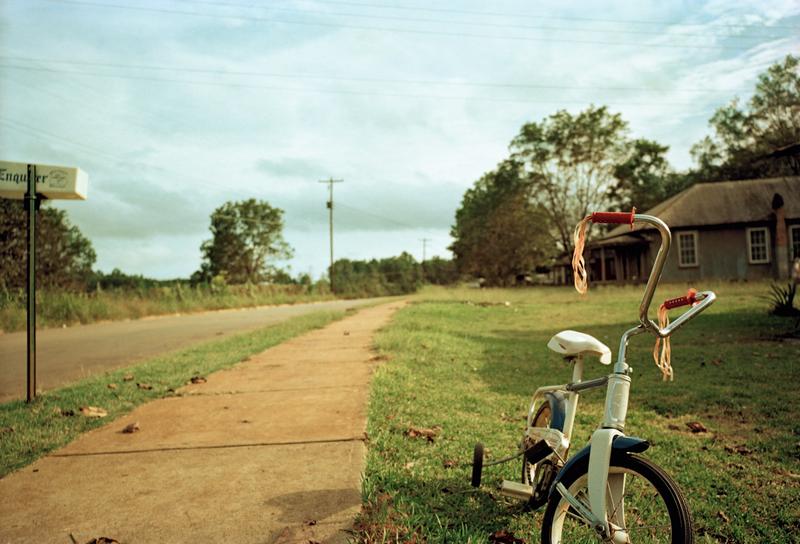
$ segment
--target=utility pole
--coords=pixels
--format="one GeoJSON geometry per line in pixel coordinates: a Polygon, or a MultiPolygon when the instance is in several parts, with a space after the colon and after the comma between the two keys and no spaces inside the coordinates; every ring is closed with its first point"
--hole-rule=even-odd
{"type": "Polygon", "coordinates": [[[431,239],[427,238],[423,238],[419,240],[422,241],[423,245],[422,261],[423,265],[426,260],[426,254],[427,242],[433,241],[431,239]]]}
{"type": "Polygon", "coordinates": [[[330,249],[330,260],[329,277],[331,292],[333,292],[334,286],[333,267],[334,263],[333,242],[333,184],[342,182],[345,180],[329,178],[328,180],[319,180],[319,183],[326,183],[329,187],[329,199],[327,203],[327,207],[329,210],[329,227],[330,249]]]}

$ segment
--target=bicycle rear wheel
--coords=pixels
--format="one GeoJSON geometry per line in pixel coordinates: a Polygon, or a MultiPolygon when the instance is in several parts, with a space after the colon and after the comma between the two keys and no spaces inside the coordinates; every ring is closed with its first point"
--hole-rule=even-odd
{"type": "MultiPolygon", "coordinates": [[[[611,458],[607,496],[607,516],[614,532],[623,531],[617,535],[624,543],[623,534],[627,532],[627,543],[655,543],[690,544],[694,543],[691,517],[685,500],[678,486],[661,468],[642,457],[621,452],[614,452],[611,458]]],[[[542,544],[592,543],[601,541],[597,534],[560,495],[557,490],[552,494],[544,515],[542,527],[542,544]]],[[[589,508],[587,484],[588,457],[577,464],[560,481],[571,493],[589,508]]]]}

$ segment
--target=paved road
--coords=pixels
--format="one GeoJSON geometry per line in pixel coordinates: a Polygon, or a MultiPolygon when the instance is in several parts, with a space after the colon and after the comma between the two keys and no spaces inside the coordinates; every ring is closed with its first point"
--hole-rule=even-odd
{"type": "MultiPolygon", "coordinates": [[[[53,389],[93,374],[130,364],[140,360],[216,337],[222,337],[262,327],[315,311],[334,309],[344,309],[363,305],[373,300],[349,300],[219,311],[182,315],[147,318],[140,320],[94,324],[63,329],[46,329],[37,331],[37,389],[42,390],[53,389]]],[[[0,334],[0,403],[24,397],[26,393],[26,332],[0,334]]]]}

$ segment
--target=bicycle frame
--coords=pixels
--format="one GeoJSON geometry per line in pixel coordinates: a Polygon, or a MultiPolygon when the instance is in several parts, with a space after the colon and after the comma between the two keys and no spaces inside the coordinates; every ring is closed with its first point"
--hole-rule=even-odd
{"type": "Polygon", "coordinates": [[[627,533],[619,528],[624,525],[622,518],[623,513],[613,513],[615,527],[609,527],[606,502],[608,496],[621,497],[625,488],[625,474],[609,475],[610,460],[614,441],[624,435],[631,380],[631,370],[626,361],[626,352],[629,339],[647,331],[660,338],[667,338],[675,331],[714,302],[716,297],[712,291],[697,293],[697,303],[664,329],[648,317],[648,312],[671,245],[671,233],[666,224],[656,217],[640,214],[631,214],[633,222],[647,223],[656,227],[661,236],[661,243],[639,307],[639,324],[622,334],[617,359],[611,375],[583,382],[583,360],[581,356],[575,357],[572,382],[568,384],[540,387],[535,393],[531,403],[526,434],[534,440],[545,440],[548,445],[563,462],[569,448],[580,391],[607,385],[603,420],[601,426],[593,433],[588,446],[589,463],[588,478],[589,507],[575,497],[556,479],[552,492],[559,493],[588,525],[594,528],[602,538],[607,539],[613,534],[612,541],[623,543],[629,541],[627,533]],[[537,403],[544,400],[547,392],[568,391],[563,430],[537,428],[532,426],[537,403]]]}

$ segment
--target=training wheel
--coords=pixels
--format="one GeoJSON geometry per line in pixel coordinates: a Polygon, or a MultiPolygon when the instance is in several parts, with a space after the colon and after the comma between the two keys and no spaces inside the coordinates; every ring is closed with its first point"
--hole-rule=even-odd
{"type": "Polygon", "coordinates": [[[474,447],[472,470],[471,485],[476,488],[480,486],[481,482],[484,456],[484,448],[483,444],[479,442],[474,447]]]}

